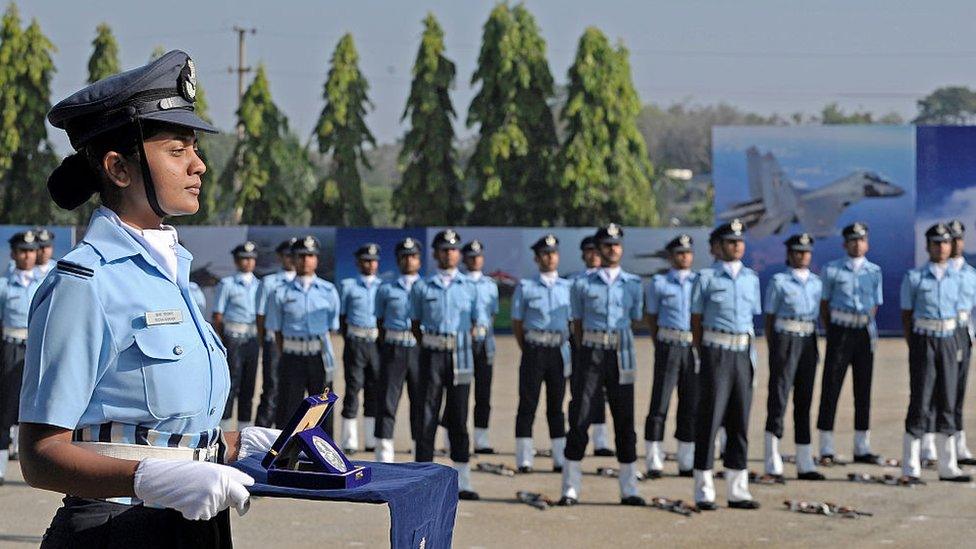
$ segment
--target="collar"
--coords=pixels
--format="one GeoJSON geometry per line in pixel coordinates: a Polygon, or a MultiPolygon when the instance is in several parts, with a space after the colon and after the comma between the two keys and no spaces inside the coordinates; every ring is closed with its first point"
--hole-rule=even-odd
{"type": "Polygon", "coordinates": [[[483,272],[481,271],[471,271],[467,272],[467,277],[471,279],[471,280],[475,282],[479,282],[484,276],[483,272]]]}
{"type": "Polygon", "coordinates": [[[929,261],[927,265],[928,267],[927,271],[935,278],[940,281],[947,275],[949,271],[949,267],[948,263],[939,264],[929,261]]]}
{"type": "Polygon", "coordinates": [[[255,277],[254,273],[252,272],[247,273],[238,271],[235,275],[235,281],[242,283],[246,285],[250,285],[254,281],[255,277]]]}
{"type": "Polygon", "coordinates": [[[601,267],[589,267],[584,270],[585,274],[591,274],[601,269],[599,268],[601,267]]]}
{"type": "Polygon", "coordinates": [[[735,279],[743,270],[744,266],[741,260],[737,260],[733,261],[720,261],[720,266],[723,272],[727,273],[731,278],[735,279]]]}
{"type": "Polygon", "coordinates": [[[958,271],[962,269],[965,264],[965,258],[961,256],[959,257],[949,258],[947,263],[952,270],[958,271]]]}
{"type": "Polygon", "coordinates": [[[404,289],[409,290],[411,289],[413,284],[419,279],[419,274],[413,274],[409,275],[407,274],[403,274],[396,280],[404,289]]]}
{"type": "Polygon", "coordinates": [[[599,276],[607,285],[611,285],[619,279],[621,279],[622,269],[619,265],[615,267],[601,267],[598,271],[599,276]]]}
{"type": "MultiPolygon", "coordinates": [[[[111,262],[124,258],[140,255],[149,263],[162,271],[162,268],[152,256],[147,248],[138,242],[132,233],[123,228],[124,224],[115,212],[101,205],[93,214],[88,228],[82,240],[92,246],[99,255],[107,262],[111,262]]],[[[193,259],[192,254],[185,248],[177,242],[175,249],[177,257],[188,263],[193,259]]],[[[131,231],[139,231],[133,227],[131,231]]]]}
{"type": "Polygon", "coordinates": [[[26,288],[30,286],[35,281],[34,270],[27,271],[21,270],[15,268],[10,275],[10,280],[26,288]]]}
{"type": "Polygon", "coordinates": [[[292,270],[288,271],[282,270],[281,272],[280,270],[281,276],[285,279],[283,280],[289,281],[293,280],[296,276],[296,271],[292,270]]]}
{"type": "Polygon", "coordinates": [[[845,263],[845,264],[849,269],[853,271],[857,271],[863,268],[867,265],[867,260],[865,256],[855,257],[850,257],[849,255],[845,263]]]}
{"type": "Polygon", "coordinates": [[[297,276],[297,273],[291,282],[291,286],[300,290],[304,291],[308,288],[303,284],[303,279],[310,280],[310,283],[308,287],[315,286],[319,285],[321,279],[314,274],[305,276],[297,276]]]}
{"type": "Polygon", "coordinates": [[[801,283],[805,283],[809,280],[811,272],[808,268],[800,269],[790,268],[791,276],[796,280],[801,283]]]}
{"type": "Polygon", "coordinates": [[[668,271],[667,276],[673,281],[682,284],[687,281],[692,279],[694,273],[689,269],[685,269],[681,270],[672,268],[668,271]]]}
{"type": "Polygon", "coordinates": [[[550,272],[540,272],[538,277],[540,282],[547,287],[551,287],[555,286],[559,279],[558,271],[552,271],[550,272]]]}
{"type": "Polygon", "coordinates": [[[368,276],[360,274],[357,280],[362,283],[367,288],[371,287],[377,280],[377,275],[370,275],[368,276]]]}

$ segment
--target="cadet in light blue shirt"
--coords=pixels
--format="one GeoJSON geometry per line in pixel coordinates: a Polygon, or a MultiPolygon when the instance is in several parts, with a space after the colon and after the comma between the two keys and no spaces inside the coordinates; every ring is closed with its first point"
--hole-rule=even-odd
{"type": "Polygon", "coordinates": [[[368,243],[358,248],[354,255],[359,276],[342,280],[339,289],[341,303],[340,316],[341,328],[345,342],[343,356],[345,391],[343,398],[341,447],[349,453],[358,451],[359,445],[358,427],[359,393],[363,392],[364,435],[365,451],[374,452],[376,445],[374,433],[379,389],[380,362],[375,312],[376,294],[381,282],[377,276],[380,256],[380,246],[374,243],[368,243]]]}
{"type": "Polygon", "coordinates": [[[711,235],[717,240],[719,259],[712,267],[702,270],[692,290],[691,323],[695,345],[699,348],[701,363],[699,382],[699,412],[696,421],[694,472],[694,498],[701,509],[715,510],[715,491],[713,482],[714,442],[716,431],[724,423],[727,439],[724,455],[725,474],[728,484],[727,503],[731,508],[755,510],[760,506],[749,493],[747,464],[748,444],[747,431],[751,406],[754,363],[752,351],[754,334],[753,317],[761,313],[761,297],[758,275],[741,262],[745,252],[744,231],[746,226],[737,218],[715,229],[711,235]]]}
{"type": "Polygon", "coordinates": [[[854,397],[854,462],[877,464],[881,457],[872,452],[870,444],[870,403],[874,353],[877,336],[875,317],[877,309],[883,302],[881,268],[865,258],[869,248],[869,232],[866,223],[856,222],[843,228],[842,233],[846,257],[826,263],[822,275],[823,288],[821,308],[821,319],[826,330],[826,347],[817,427],[819,431],[820,460],[828,464],[833,460],[835,453],[833,434],[837,404],[847,370],[851,365],[854,397]]]}
{"type": "Polygon", "coordinates": [[[194,302],[198,307],[202,314],[206,309],[206,297],[199,285],[197,283],[190,281],[189,284],[189,288],[192,298],[194,302]]]}
{"type": "Polygon", "coordinates": [[[231,251],[238,273],[222,278],[217,286],[213,316],[213,324],[218,334],[222,334],[227,349],[231,383],[229,396],[223,414],[222,429],[229,430],[232,422],[231,418],[236,400],[238,429],[252,425],[253,402],[260,349],[255,316],[256,305],[260,283],[253,273],[256,264],[257,246],[254,242],[246,241],[231,251]]]}
{"type": "Polygon", "coordinates": [[[900,292],[903,325],[909,349],[910,396],[903,445],[902,473],[910,479],[918,480],[921,472],[920,453],[921,436],[925,433],[928,415],[932,413],[930,402],[934,402],[937,438],[939,479],[945,481],[970,483],[971,477],[958,467],[954,435],[956,431],[954,410],[958,393],[958,349],[956,335],[958,308],[964,282],[960,272],[949,268],[947,262],[952,248],[952,233],[946,224],[939,223],[930,227],[925,233],[929,263],[905,273],[900,292]]]}
{"type": "MultiPolygon", "coordinates": [[[[966,261],[964,253],[965,249],[965,225],[958,220],[951,220],[948,225],[953,238],[951,254],[948,262],[950,269],[959,271],[963,278],[962,298],[959,305],[959,325],[956,331],[957,344],[960,348],[959,375],[957,383],[957,399],[954,413],[957,431],[955,435],[957,455],[960,465],[976,465],[976,459],[968,447],[963,422],[963,414],[971,357],[974,326],[971,318],[972,310],[976,304],[976,269],[966,261]]],[[[934,450],[934,433],[935,429],[934,414],[930,414],[926,437],[923,437],[923,460],[925,449],[925,438],[932,440],[934,450]]]]}
{"type": "MultiPolygon", "coordinates": [[[[281,426],[286,424],[300,401],[308,394],[319,394],[326,388],[331,390],[334,376],[334,354],[329,332],[338,332],[340,303],[338,292],[333,284],[316,276],[320,246],[318,239],[309,235],[297,239],[291,248],[296,274],[295,280],[277,287],[268,303],[265,329],[274,333],[281,355],[278,368],[279,382],[278,402],[276,408],[276,425],[281,426]]],[[[333,422],[331,414],[324,426],[331,435],[333,422]]]]}
{"type": "Polygon", "coordinates": [[[810,270],[814,240],[809,233],[800,233],[792,236],[785,241],[788,270],[773,275],[766,290],[765,311],[765,332],[767,336],[769,373],[766,423],[765,430],[765,473],[777,480],[783,480],[783,460],[779,450],[779,443],[783,436],[785,412],[791,390],[793,394],[794,439],[796,447],[796,465],[799,480],[824,481],[824,476],[816,470],[811,444],[811,435],[809,414],[819,358],[817,346],[816,328],[822,289],[821,279],[810,270]]]}
{"type": "Polygon", "coordinates": [[[474,450],[476,454],[494,454],[489,440],[490,402],[493,371],[493,362],[495,351],[495,339],[493,329],[494,319],[499,309],[498,289],[495,280],[483,274],[485,247],[479,240],[472,240],[462,248],[463,261],[467,270],[466,275],[471,281],[477,295],[476,306],[477,317],[475,329],[473,334],[472,351],[474,363],[474,450]]]}
{"type": "Polygon", "coordinates": [[[563,407],[567,377],[571,374],[571,365],[569,341],[570,299],[571,282],[558,276],[559,242],[555,235],[546,234],[531,246],[540,273],[535,277],[522,279],[516,287],[512,302],[513,333],[522,352],[519,368],[519,401],[515,425],[516,447],[516,464],[520,473],[532,473],[534,452],[532,432],[542,384],[546,384],[546,415],[552,446],[553,471],[561,472],[565,463],[566,423],[563,407]]]}
{"type": "Polygon", "coordinates": [[[267,309],[267,303],[274,291],[281,285],[291,281],[296,277],[291,254],[291,246],[297,239],[292,237],[279,243],[275,249],[281,269],[263,277],[259,289],[256,310],[256,322],[261,348],[262,390],[254,424],[263,427],[269,427],[274,424],[276,411],[277,399],[279,350],[273,332],[265,330],[265,317],[267,309]]]}
{"type": "Polygon", "coordinates": [[[15,233],[9,240],[11,257],[15,268],[10,274],[0,278],[0,373],[0,468],[0,485],[3,481],[10,454],[7,447],[11,447],[16,456],[18,440],[17,414],[26,347],[29,305],[40,283],[41,275],[34,267],[39,245],[37,235],[32,231],[15,233]]]}

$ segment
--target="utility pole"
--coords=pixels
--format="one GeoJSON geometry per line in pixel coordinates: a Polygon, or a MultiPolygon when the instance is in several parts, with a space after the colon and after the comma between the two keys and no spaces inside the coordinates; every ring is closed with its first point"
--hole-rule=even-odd
{"type": "MultiPolygon", "coordinates": [[[[240,109],[245,89],[245,74],[250,73],[253,69],[246,65],[246,57],[245,38],[248,33],[254,35],[258,29],[254,28],[248,28],[236,25],[232,29],[238,36],[238,54],[237,67],[229,67],[228,72],[233,73],[237,72],[238,86],[238,111],[240,109]]],[[[239,195],[242,188],[242,183],[237,173],[240,169],[242,164],[242,157],[239,151],[235,159],[236,167],[235,174],[232,181],[232,189],[235,196],[239,195]]],[[[240,222],[243,213],[243,209],[238,207],[231,209],[232,223],[236,224],[240,222]]],[[[244,125],[238,120],[237,129],[238,144],[244,138],[244,125]]]]}

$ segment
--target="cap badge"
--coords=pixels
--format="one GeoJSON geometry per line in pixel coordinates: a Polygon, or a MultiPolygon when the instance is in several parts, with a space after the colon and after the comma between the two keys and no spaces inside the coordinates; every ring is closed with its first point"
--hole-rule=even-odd
{"type": "Polygon", "coordinates": [[[550,234],[549,234],[545,237],[544,241],[545,245],[550,246],[555,246],[556,244],[556,239],[554,235],[550,234]]]}
{"type": "Polygon", "coordinates": [[[184,67],[180,74],[178,81],[178,89],[180,93],[187,101],[194,102],[196,94],[196,72],[194,62],[188,58],[184,67]]]}
{"type": "Polygon", "coordinates": [[[620,233],[619,227],[614,223],[610,223],[606,230],[607,235],[614,238],[619,237],[620,233]]]}
{"type": "Polygon", "coordinates": [[[686,247],[690,245],[690,238],[687,234],[682,234],[681,236],[680,234],[678,241],[681,246],[686,247]]]}
{"type": "Polygon", "coordinates": [[[402,246],[403,249],[413,249],[414,247],[414,241],[412,238],[408,237],[403,241],[402,246]]]}
{"type": "Polygon", "coordinates": [[[743,229],[743,223],[738,219],[733,219],[730,224],[731,230],[735,233],[741,233],[743,229]]]}
{"type": "Polygon", "coordinates": [[[804,233],[800,235],[799,241],[801,245],[809,245],[811,240],[809,234],[805,233],[804,233]]]}
{"type": "Polygon", "coordinates": [[[476,240],[471,243],[471,250],[477,252],[481,251],[482,247],[480,242],[476,240]]]}
{"type": "Polygon", "coordinates": [[[310,249],[315,247],[315,241],[313,237],[311,236],[307,236],[303,241],[303,246],[310,249]]]}
{"type": "Polygon", "coordinates": [[[26,243],[33,243],[35,240],[35,236],[33,232],[29,231],[28,231],[24,233],[23,240],[26,243]]]}
{"type": "Polygon", "coordinates": [[[245,242],[243,246],[243,250],[248,253],[254,252],[255,248],[255,244],[252,242],[248,241],[246,242],[245,242]]]}

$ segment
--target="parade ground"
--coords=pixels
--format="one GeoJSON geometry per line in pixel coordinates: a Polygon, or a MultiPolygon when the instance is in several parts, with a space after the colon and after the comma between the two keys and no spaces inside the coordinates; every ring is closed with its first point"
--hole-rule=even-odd
{"type": "MultiPolygon", "coordinates": [[[[824,482],[796,482],[794,466],[786,464],[787,485],[751,485],[752,494],[764,506],[756,512],[725,509],[725,481],[716,480],[718,511],[686,517],[656,508],[620,507],[617,480],[595,474],[598,467],[616,467],[616,459],[588,457],[583,461],[584,479],[580,505],[540,511],[516,500],[517,490],[540,492],[553,499],[559,499],[560,475],[551,472],[551,460],[539,457],[534,474],[510,477],[474,471],[471,479],[482,500],[459,502],[454,547],[602,547],[611,539],[616,547],[663,546],[877,546],[972,546],[976,537],[976,484],[939,483],[935,470],[922,471],[927,485],[912,488],[848,482],[848,472],[901,475],[899,470],[858,464],[820,469],[829,479],[824,482]],[[857,519],[789,513],[783,504],[787,499],[830,502],[874,514],[857,519]]],[[[261,498],[253,500],[248,515],[232,519],[236,547],[382,547],[388,545],[389,516],[386,506],[261,498]]],[[[875,451],[887,458],[900,458],[904,418],[908,400],[907,350],[903,339],[881,339],[875,365],[872,405],[872,443],[875,451]]],[[[0,547],[36,547],[60,502],[58,494],[32,489],[23,483],[18,465],[12,461],[6,484],[0,490],[0,547]]],[[[517,404],[517,347],[512,336],[499,336],[492,398],[491,441],[499,454],[473,457],[473,471],[478,463],[501,463],[514,468],[514,420],[517,404]]],[[[760,341],[760,358],[750,424],[750,469],[761,474],[767,374],[764,341],[760,341]]],[[[638,337],[637,409],[640,470],[644,470],[643,424],[649,400],[652,354],[648,337],[638,337]]],[[[692,495],[692,479],[677,477],[676,463],[668,462],[662,480],[640,482],[640,492],[646,499],[655,496],[689,500],[692,495]]],[[[850,379],[846,380],[834,435],[839,456],[850,458],[853,433],[850,379]]],[[[411,460],[405,403],[401,403],[396,436],[398,460],[411,460]]],[[[971,375],[966,417],[971,433],[976,433],[976,386],[971,375]]],[[[536,449],[549,448],[543,410],[538,411],[535,426],[536,449]]],[[[793,454],[791,409],[787,411],[783,454],[793,454]]],[[[672,402],[666,444],[668,452],[674,451],[672,402]]],[[[341,366],[335,390],[343,393],[341,366]]],[[[819,400],[819,370],[813,421],[819,400]]],[[[359,452],[355,459],[372,459],[372,455],[359,452]]]]}

